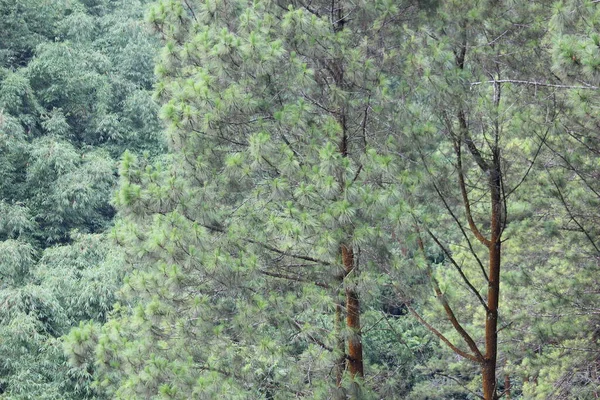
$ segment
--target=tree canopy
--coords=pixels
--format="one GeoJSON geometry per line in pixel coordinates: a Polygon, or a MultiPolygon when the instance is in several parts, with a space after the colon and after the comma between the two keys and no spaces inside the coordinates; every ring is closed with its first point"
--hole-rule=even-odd
{"type": "Polygon", "coordinates": [[[139,2],[104,1],[91,2],[67,1],[50,2],[3,0],[0,4],[2,37],[0,41],[0,231],[0,300],[0,328],[2,332],[0,374],[0,396],[8,398],[65,399],[93,396],[91,369],[76,370],[68,364],[60,338],[81,321],[104,321],[113,304],[122,274],[121,259],[105,232],[112,224],[115,210],[110,200],[117,181],[117,159],[126,148],[133,148],[156,156],[164,150],[152,94],[154,53],[159,42],[146,31],[141,20],[144,4],[139,2]]]}
{"type": "Polygon", "coordinates": [[[0,125],[0,366],[0,398],[15,399],[293,399],[589,399],[600,396],[597,304],[599,263],[598,111],[600,51],[600,6],[592,0],[519,1],[177,0],[78,0],[60,1],[0,0],[0,125]]]}

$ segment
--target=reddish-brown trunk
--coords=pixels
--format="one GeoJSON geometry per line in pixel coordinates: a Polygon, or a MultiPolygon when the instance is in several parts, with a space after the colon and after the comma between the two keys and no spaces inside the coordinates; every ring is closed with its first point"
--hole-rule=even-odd
{"type": "Polygon", "coordinates": [[[499,398],[497,396],[495,374],[496,370],[495,365],[495,360],[485,360],[482,364],[483,391],[483,398],[486,400],[495,400],[499,398]]]}
{"type": "Polygon", "coordinates": [[[483,391],[483,396],[485,400],[494,400],[498,398],[497,393],[496,368],[498,335],[497,331],[500,279],[501,255],[502,211],[501,182],[501,173],[498,163],[494,162],[493,168],[490,172],[491,216],[491,237],[489,247],[489,270],[488,297],[487,304],[488,308],[485,327],[485,336],[486,350],[482,367],[483,391]]]}
{"type": "Polygon", "coordinates": [[[504,396],[506,400],[510,400],[511,398],[511,386],[510,375],[506,374],[505,373],[504,382],[504,396]]]}
{"type": "MultiPolygon", "coordinates": [[[[345,292],[346,300],[346,327],[349,333],[348,337],[347,368],[352,379],[357,377],[364,378],[362,342],[361,337],[360,312],[360,304],[359,297],[354,285],[347,283],[345,292]]],[[[342,130],[342,135],[339,144],[339,152],[345,159],[349,154],[349,141],[348,134],[346,109],[343,105],[338,111],[336,116],[339,124],[342,130]]],[[[343,31],[346,21],[344,15],[344,10],[342,1],[331,1],[331,12],[333,27],[335,32],[343,31]]],[[[346,244],[342,244],[341,249],[342,261],[344,269],[344,276],[347,277],[352,273],[355,264],[354,253],[352,247],[346,244]]],[[[333,62],[329,65],[332,76],[336,84],[343,90],[347,87],[344,78],[343,60],[339,59],[333,62]]],[[[342,193],[346,190],[346,185],[343,168],[339,173],[339,186],[342,193]]],[[[351,236],[351,227],[347,227],[350,238],[351,236]]]]}
{"type": "MultiPolygon", "coordinates": [[[[348,369],[352,378],[359,377],[363,379],[364,375],[363,358],[361,332],[360,317],[360,303],[358,295],[356,291],[353,287],[346,288],[346,299],[347,317],[346,321],[347,327],[350,333],[348,340],[348,369]]],[[[342,244],[342,259],[346,275],[350,274],[354,267],[354,254],[352,248],[342,244]]]]}

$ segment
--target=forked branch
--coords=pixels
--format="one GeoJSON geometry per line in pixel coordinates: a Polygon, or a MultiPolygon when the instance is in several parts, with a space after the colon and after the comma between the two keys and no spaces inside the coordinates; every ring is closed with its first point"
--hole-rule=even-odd
{"type": "Polygon", "coordinates": [[[481,353],[477,356],[474,355],[462,350],[456,346],[447,338],[440,332],[424,320],[411,306],[407,304],[407,308],[415,318],[431,332],[441,340],[457,354],[464,358],[468,359],[475,362],[481,362],[481,353]]]}
{"type": "Polygon", "coordinates": [[[490,245],[490,240],[483,236],[483,235],[476,225],[473,218],[471,208],[470,202],[466,188],[464,173],[462,165],[462,161],[461,142],[459,138],[455,144],[455,150],[457,158],[457,171],[459,183],[460,188],[466,215],[469,226],[471,230],[475,236],[481,243],[487,247],[491,246],[490,245]]]}
{"type": "MultiPolygon", "coordinates": [[[[474,340],[473,339],[460,323],[436,280],[431,271],[431,266],[427,263],[427,273],[434,289],[434,291],[438,300],[444,309],[450,322],[454,328],[461,336],[465,342],[474,354],[474,361],[479,361],[483,360],[483,356],[474,340]]],[[[424,257],[426,256],[422,239],[417,224],[416,226],[418,238],[418,245],[421,252],[424,257]]],[[[431,326],[427,324],[419,315],[418,319],[430,330],[437,335],[431,326]]],[[[449,341],[447,344],[456,352],[456,346],[450,346],[449,341]]],[[[417,316],[416,312],[412,311],[413,315],[417,316]]],[[[457,352],[458,354],[463,355],[463,354],[457,352]]],[[[443,340],[439,335],[438,337],[443,340]]]]}

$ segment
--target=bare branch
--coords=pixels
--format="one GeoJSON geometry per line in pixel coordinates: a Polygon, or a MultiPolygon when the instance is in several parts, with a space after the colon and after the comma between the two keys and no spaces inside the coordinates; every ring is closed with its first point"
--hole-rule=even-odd
{"type": "Polygon", "coordinates": [[[457,169],[459,184],[463,200],[463,203],[468,223],[471,230],[475,236],[481,243],[487,247],[489,247],[491,243],[489,239],[485,238],[476,225],[472,216],[469,198],[467,193],[462,165],[461,143],[460,140],[455,144],[455,150],[457,158],[457,169]]]}
{"type": "Polygon", "coordinates": [[[259,273],[269,276],[293,281],[297,282],[310,283],[311,283],[317,286],[329,289],[331,288],[328,284],[316,281],[312,281],[301,277],[285,275],[264,270],[259,270],[259,273]]]}
{"type": "Polygon", "coordinates": [[[484,308],[487,313],[489,310],[486,303],[481,295],[474,286],[469,280],[464,273],[461,268],[457,263],[448,250],[429,229],[425,228],[427,232],[440,248],[449,259],[465,283],[469,288],[473,294],[477,297],[481,304],[484,308]]]}
{"type": "Polygon", "coordinates": [[[535,153],[533,159],[530,164],[527,170],[520,180],[505,196],[505,201],[510,195],[516,191],[525,180],[530,172],[537,158],[540,153],[541,149],[545,143],[549,132],[549,126],[541,140],[540,144],[535,153]]]}
{"type": "MultiPolygon", "coordinates": [[[[444,294],[441,290],[435,278],[432,273],[430,264],[428,262],[427,267],[427,272],[432,284],[437,298],[443,307],[447,315],[449,320],[454,328],[461,336],[478,359],[482,361],[483,356],[474,340],[472,338],[461,325],[453,311],[444,294]]],[[[417,224],[416,226],[418,238],[418,246],[424,257],[426,256],[422,239],[417,224]]]]}
{"type": "Polygon", "coordinates": [[[465,239],[470,250],[477,262],[483,275],[487,282],[489,282],[489,278],[487,274],[486,270],[482,262],[476,252],[462,224],[451,209],[449,205],[439,189],[435,183],[433,185],[436,192],[444,204],[445,208],[447,209],[451,216],[457,224],[462,234],[465,239]]]}
{"type": "Polygon", "coordinates": [[[600,254],[600,250],[591,236],[588,232],[583,226],[577,219],[571,210],[558,185],[550,173],[549,174],[550,180],[551,180],[557,191],[561,202],[565,208],[570,217],[581,230],[581,231],[592,245],[596,251],[596,252],[600,254]]]}
{"type": "Polygon", "coordinates": [[[566,85],[545,83],[543,82],[531,81],[508,79],[504,79],[500,80],[494,80],[473,82],[469,85],[475,86],[487,83],[489,84],[506,83],[520,84],[524,85],[533,86],[548,87],[562,89],[572,89],[595,90],[600,90],[600,87],[591,85],[582,86],[566,85]]]}
{"type": "Polygon", "coordinates": [[[434,376],[435,375],[441,376],[454,381],[470,393],[479,398],[485,400],[485,398],[479,394],[471,390],[465,385],[457,379],[454,377],[438,372],[434,372],[434,376]]]}
{"type": "MultiPolygon", "coordinates": [[[[268,250],[276,253],[281,255],[303,260],[313,262],[318,264],[331,266],[332,264],[329,262],[311,257],[298,254],[291,253],[287,251],[281,250],[268,244],[251,239],[241,239],[245,242],[255,244],[268,250]]],[[[222,233],[226,233],[225,229],[209,225],[199,224],[203,227],[209,230],[222,233]]],[[[182,214],[184,217],[193,222],[198,222],[191,219],[183,213],[182,214]]]]}
{"type": "Polygon", "coordinates": [[[431,332],[441,340],[457,354],[465,358],[475,362],[481,362],[477,356],[470,354],[462,350],[457,347],[448,339],[441,333],[423,319],[411,306],[407,304],[406,306],[413,316],[423,325],[431,332]]]}
{"type": "Polygon", "coordinates": [[[463,110],[459,110],[458,117],[459,125],[461,133],[464,138],[467,147],[474,158],[476,162],[482,171],[486,172],[490,170],[490,166],[488,164],[484,159],[479,150],[475,144],[469,132],[468,126],[465,114],[463,110]]]}
{"type": "MultiPolygon", "coordinates": [[[[307,335],[309,339],[324,349],[330,352],[334,351],[331,347],[327,346],[324,342],[310,334],[311,333],[303,332],[307,335]]],[[[303,331],[302,327],[299,322],[295,320],[290,318],[290,320],[298,331],[300,333],[302,333],[303,331]]]]}
{"type": "Polygon", "coordinates": [[[356,181],[358,178],[363,168],[363,165],[361,164],[358,169],[352,181],[352,183],[356,182],[356,181]]]}
{"type": "Polygon", "coordinates": [[[565,162],[570,170],[574,172],[582,181],[586,186],[589,189],[600,199],[600,194],[588,181],[574,165],[569,161],[567,157],[566,157],[558,151],[551,147],[548,143],[548,141],[543,142],[549,150],[565,162]]]}

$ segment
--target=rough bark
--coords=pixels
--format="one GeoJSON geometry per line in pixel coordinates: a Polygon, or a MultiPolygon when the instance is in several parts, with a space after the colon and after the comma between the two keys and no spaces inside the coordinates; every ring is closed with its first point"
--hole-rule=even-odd
{"type": "MultiPolygon", "coordinates": [[[[346,323],[349,331],[348,346],[348,369],[352,378],[359,377],[363,379],[364,375],[363,358],[361,332],[360,317],[360,304],[358,294],[353,287],[346,287],[346,302],[347,314],[346,323]]],[[[342,258],[346,276],[352,272],[354,268],[354,253],[351,247],[344,245],[342,247],[342,258]]]]}

